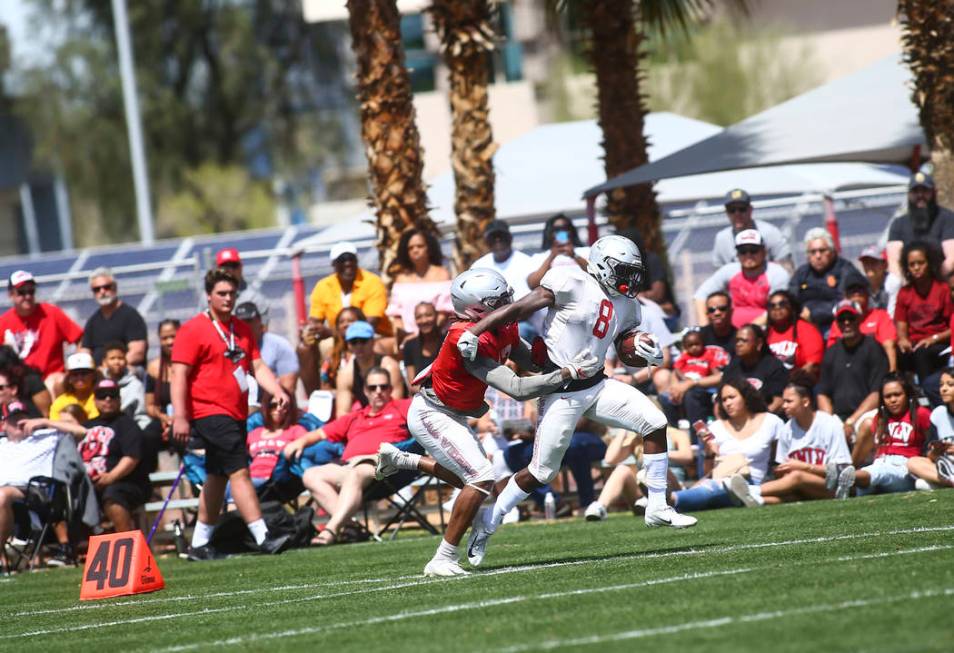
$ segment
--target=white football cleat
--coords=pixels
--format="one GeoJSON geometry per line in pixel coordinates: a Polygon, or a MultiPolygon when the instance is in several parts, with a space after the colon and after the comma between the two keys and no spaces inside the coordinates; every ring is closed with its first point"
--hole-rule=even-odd
{"type": "Polygon", "coordinates": [[[392,444],[385,442],[380,444],[378,451],[378,457],[375,472],[375,479],[379,481],[396,473],[399,469],[396,464],[396,458],[403,453],[392,444]]]}
{"type": "Polygon", "coordinates": [[[744,506],[749,508],[754,507],[758,507],[760,504],[752,494],[745,477],[740,474],[736,474],[723,481],[723,485],[730,495],[739,501],[744,506]]]}
{"type": "Polygon", "coordinates": [[[856,471],[854,466],[848,465],[839,474],[835,491],[835,498],[841,500],[847,499],[851,489],[855,483],[856,471]]]}
{"type": "Polygon", "coordinates": [[[453,560],[439,559],[436,558],[429,561],[424,569],[424,577],[448,577],[469,575],[470,573],[462,568],[457,561],[453,560]]]}
{"type": "Polygon", "coordinates": [[[653,510],[651,511],[647,509],[644,519],[647,526],[652,527],[666,526],[674,528],[688,528],[696,525],[698,520],[696,518],[678,513],[675,509],[667,505],[663,509],[653,510]]]}
{"type": "Polygon", "coordinates": [[[597,501],[592,501],[584,512],[584,520],[593,522],[606,520],[608,515],[605,507],[597,501]]]}
{"type": "Polygon", "coordinates": [[[467,555],[469,563],[474,566],[479,566],[484,558],[488,541],[493,532],[487,528],[486,522],[491,514],[492,508],[488,507],[484,507],[479,512],[473,522],[468,542],[467,555]]]}

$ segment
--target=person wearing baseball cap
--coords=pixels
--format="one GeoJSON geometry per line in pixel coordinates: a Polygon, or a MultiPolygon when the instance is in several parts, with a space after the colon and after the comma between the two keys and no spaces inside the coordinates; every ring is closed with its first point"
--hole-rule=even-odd
{"type": "Polygon", "coordinates": [[[486,227],[483,234],[484,241],[489,251],[478,259],[472,264],[471,269],[482,268],[496,269],[507,280],[514,292],[514,300],[519,299],[530,292],[527,282],[527,277],[531,271],[531,256],[512,247],[513,239],[508,223],[502,220],[493,220],[486,227]]]}
{"type": "Polygon", "coordinates": [[[344,335],[348,350],[353,356],[353,363],[344,367],[337,375],[335,400],[336,414],[341,415],[347,414],[352,410],[354,402],[358,402],[361,406],[368,406],[368,397],[363,389],[369,369],[376,367],[386,369],[391,379],[393,397],[399,399],[404,397],[404,386],[398,362],[390,356],[376,354],[374,350],[374,330],[369,322],[359,320],[349,325],[344,335]]]}
{"type": "Polygon", "coordinates": [[[788,240],[780,230],[771,223],[753,219],[751,198],[745,190],[739,188],[728,191],[724,201],[725,209],[730,225],[717,233],[713,248],[712,263],[717,268],[736,260],[735,241],[736,235],[745,230],[756,230],[761,234],[767,253],[768,260],[777,262],[791,272],[792,268],[791,249],[788,240]]]}
{"type": "Polygon", "coordinates": [[[886,287],[886,281],[888,266],[886,250],[875,245],[871,245],[864,248],[858,257],[869,283],[869,300],[868,305],[874,308],[887,309],[889,313],[893,313],[894,303],[896,299],[897,288],[894,293],[889,293],[886,287]]]}
{"type": "Polygon", "coordinates": [[[260,311],[254,302],[246,302],[237,305],[234,316],[248,325],[258,345],[263,362],[272,370],[281,385],[292,396],[295,392],[298,380],[299,362],[295,349],[289,341],[280,335],[268,331],[267,314],[260,311]]]}
{"type": "Polygon", "coordinates": [[[33,275],[26,270],[18,270],[9,275],[8,282],[8,295],[13,306],[0,316],[0,340],[13,348],[24,363],[38,370],[51,391],[59,385],[63,378],[65,363],[63,353],[63,344],[77,344],[83,336],[83,330],[59,308],[53,304],[36,302],[37,283],[33,275]]]}
{"type": "Polygon", "coordinates": [[[67,360],[67,372],[64,382],[64,392],[55,398],[50,409],[50,419],[59,421],[61,412],[66,405],[77,404],[83,408],[90,419],[98,416],[98,411],[93,394],[94,386],[101,376],[91,355],[85,352],[78,352],[71,355],[67,360]]]}
{"type": "Polygon", "coordinates": [[[913,174],[909,180],[906,213],[894,218],[889,227],[887,247],[887,259],[890,272],[899,279],[903,279],[903,272],[899,259],[903,247],[915,241],[922,241],[931,244],[943,259],[942,271],[944,276],[950,275],[954,270],[954,212],[938,205],[935,182],[931,175],[920,171],[913,174]]]}
{"type": "MultiPolygon", "coordinates": [[[[870,290],[867,284],[858,281],[848,284],[845,293],[846,297],[844,301],[836,305],[836,312],[840,308],[847,310],[848,305],[857,307],[860,312],[859,317],[859,329],[862,334],[872,336],[884,349],[889,361],[889,371],[897,371],[897,346],[898,335],[895,323],[889,314],[884,308],[872,306],[870,298],[870,290]]],[[[843,335],[837,319],[833,323],[828,335],[827,346],[830,347],[843,335]]]]}
{"type": "Polygon", "coordinates": [[[379,336],[392,336],[393,332],[391,324],[385,314],[388,303],[387,289],[379,276],[358,266],[357,249],[353,242],[343,241],[335,244],[330,250],[329,261],[333,268],[333,273],[319,280],[311,291],[309,317],[310,327],[317,331],[318,339],[333,336],[332,327],[338,314],[342,308],[350,306],[361,309],[379,336]]]}
{"type": "Polygon", "coordinates": [[[244,277],[243,264],[239,251],[233,247],[227,247],[218,251],[215,259],[216,267],[226,270],[235,278],[238,284],[238,294],[235,305],[251,302],[257,305],[263,312],[267,312],[269,307],[266,297],[253,286],[249,284],[244,277]]]}
{"type": "Polygon", "coordinates": [[[789,272],[779,264],[768,260],[762,233],[755,229],[743,229],[734,236],[737,261],[723,265],[700,285],[693,297],[699,324],[707,325],[706,299],[713,293],[721,291],[729,294],[733,308],[732,321],[736,328],[751,323],[764,323],[766,318],[766,307],[769,294],[777,290],[785,289],[789,283],[789,272]]]}

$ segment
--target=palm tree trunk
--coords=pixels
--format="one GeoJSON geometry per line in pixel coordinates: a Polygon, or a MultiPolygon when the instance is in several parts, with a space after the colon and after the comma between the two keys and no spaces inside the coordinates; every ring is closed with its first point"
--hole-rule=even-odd
{"type": "Polygon", "coordinates": [[[449,97],[452,120],[451,142],[452,148],[451,159],[455,182],[455,209],[457,229],[453,259],[458,271],[466,270],[486,249],[482,235],[487,224],[495,218],[494,191],[495,180],[492,158],[498,146],[494,143],[489,117],[488,89],[489,77],[488,54],[493,48],[493,31],[490,25],[490,8],[487,0],[434,0],[430,10],[441,45],[445,63],[449,71],[450,90],[449,97]]]}
{"type": "Polygon", "coordinates": [[[349,21],[357,67],[356,76],[363,138],[369,165],[369,176],[373,194],[371,200],[377,216],[376,226],[380,268],[385,278],[391,279],[396,270],[396,250],[401,234],[407,229],[414,227],[437,234],[437,229],[428,214],[427,199],[422,177],[423,155],[416,123],[409,76],[406,67],[400,31],[400,19],[395,0],[348,0],[349,21]]]}
{"type": "MultiPolygon", "coordinates": [[[[610,178],[648,162],[648,142],[644,135],[644,124],[647,110],[640,85],[644,77],[639,65],[645,54],[639,51],[643,40],[642,23],[636,18],[633,0],[588,0],[580,3],[582,15],[590,34],[587,53],[596,76],[598,121],[603,133],[604,165],[606,176],[610,178]]],[[[664,255],[664,242],[661,234],[659,211],[651,184],[619,189],[609,194],[605,211],[610,222],[617,229],[636,227],[640,232],[648,248],[664,255]]]]}
{"type": "Polygon", "coordinates": [[[920,120],[931,149],[939,202],[947,206],[954,206],[954,105],[954,0],[899,0],[899,10],[903,31],[904,57],[912,71],[915,83],[912,99],[919,108],[920,120]]]}

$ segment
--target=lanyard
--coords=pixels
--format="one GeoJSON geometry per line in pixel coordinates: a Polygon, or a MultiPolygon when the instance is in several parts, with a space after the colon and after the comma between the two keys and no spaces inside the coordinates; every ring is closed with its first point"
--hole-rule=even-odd
{"type": "Polygon", "coordinates": [[[234,327],[232,322],[230,319],[229,328],[229,338],[227,339],[217,320],[212,316],[211,311],[206,311],[206,314],[209,318],[218,334],[227,347],[227,353],[235,351],[235,344],[234,327]]]}

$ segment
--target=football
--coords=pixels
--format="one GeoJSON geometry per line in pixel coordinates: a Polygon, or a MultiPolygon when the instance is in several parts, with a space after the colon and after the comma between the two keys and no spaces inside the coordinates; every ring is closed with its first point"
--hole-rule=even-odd
{"type": "Polygon", "coordinates": [[[637,337],[651,347],[652,341],[649,335],[643,332],[632,330],[622,335],[618,341],[617,352],[619,359],[624,365],[632,367],[645,367],[647,364],[645,360],[637,354],[635,346],[637,337]]]}

